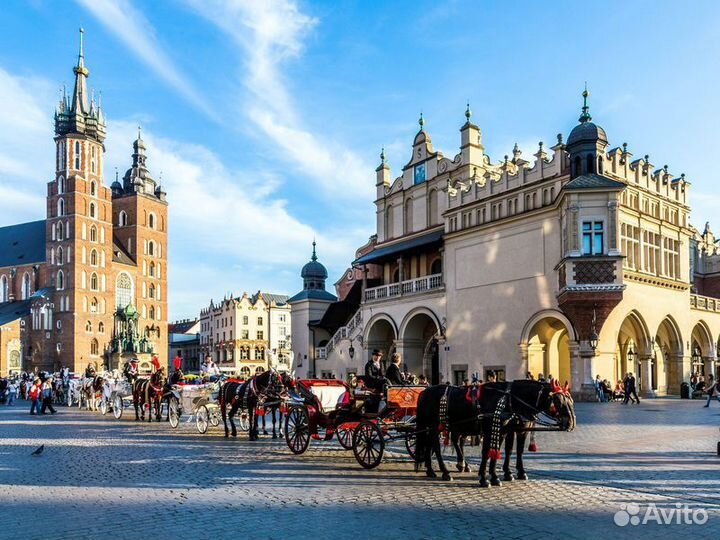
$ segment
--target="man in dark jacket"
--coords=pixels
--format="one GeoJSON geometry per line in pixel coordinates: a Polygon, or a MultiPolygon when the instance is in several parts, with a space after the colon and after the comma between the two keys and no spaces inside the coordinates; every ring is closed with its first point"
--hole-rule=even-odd
{"type": "Polygon", "coordinates": [[[391,358],[391,362],[389,366],[386,371],[385,376],[389,383],[393,385],[405,385],[406,383],[402,373],[400,369],[401,358],[399,353],[394,353],[391,358]]]}
{"type": "Polygon", "coordinates": [[[629,400],[634,399],[634,403],[639,404],[640,400],[637,394],[636,379],[632,373],[628,373],[626,377],[624,382],[625,390],[625,397],[624,404],[627,404],[629,400]]]}
{"type": "Polygon", "coordinates": [[[381,351],[377,349],[373,349],[372,358],[365,364],[365,375],[364,377],[365,387],[376,390],[382,390],[384,379],[380,362],[382,357],[381,351]]]}

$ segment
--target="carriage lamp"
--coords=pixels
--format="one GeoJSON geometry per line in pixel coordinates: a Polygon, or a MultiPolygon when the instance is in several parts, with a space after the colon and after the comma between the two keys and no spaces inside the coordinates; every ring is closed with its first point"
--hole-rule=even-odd
{"type": "Polygon", "coordinates": [[[351,344],[348,350],[348,353],[351,360],[353,360],[355,355],[355,349],[352,344],[351,344]]]}
{"type": "Polygon", "coordinates": [[[599,341],[599,337],[597,333],[593,330],[590,335],[589,341],[591,349],[594,351],[597,349],[599,341]]]}

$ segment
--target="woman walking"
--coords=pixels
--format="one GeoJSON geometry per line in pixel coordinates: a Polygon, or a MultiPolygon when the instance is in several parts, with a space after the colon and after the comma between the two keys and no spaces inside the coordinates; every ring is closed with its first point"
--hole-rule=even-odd
{"type": "Polygon", "coordinates": [[[41,382],[39,378],[36,378],[28,393],[28,395],[31,401],[31,405],[30,414],[34,415],[40,411],[39,400],[41,396],[41,382]]]}
{"type": "Polygon", "coordinates": [[[51,414],[57,413],[52,404],[53,392],[53,378],[49,377],[42,385],[42,404],[40,414],[45,414],[46,409],[49,408],[51,414]]]}

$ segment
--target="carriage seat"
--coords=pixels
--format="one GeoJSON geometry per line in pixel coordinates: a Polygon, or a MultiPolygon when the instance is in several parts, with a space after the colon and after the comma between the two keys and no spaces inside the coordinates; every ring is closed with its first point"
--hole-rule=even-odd
{"type": "Polygon", "coordinates": [[[334,410],[341,405],[344,395],[347,391],[346,387],[341,384],[339,385],[311,385],[310,390],[315,396],[323,412],[329,412],[334,410]]]}

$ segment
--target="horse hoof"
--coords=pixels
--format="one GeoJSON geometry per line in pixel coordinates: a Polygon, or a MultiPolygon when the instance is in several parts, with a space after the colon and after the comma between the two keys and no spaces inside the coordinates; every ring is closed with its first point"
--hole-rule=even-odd
{"type": "Polygon", "coordinates": [[[489,488],[490,486],[486,479],[482,478],[479,482],[479,487],[484,488],[489,488]]]}
{"type": "Polygon", "coordinates": [[[518,472],[517,477],[518,480],[522,480],[523,481],[528,480],[529,477],[525,471],[521,471],[523,472],[518,472]]]}
{"type": "Polygon", "coordinates": [[[507,471],[506,471],[503,476],[503,480],[506,481],[510,482],[514,481],[514,478],[511,472],[507,471]]]}
{"type": "Polygon", "coordinates": [[[276,434],[273,434],[272,437],[273,439],[277,439],[278,438],[276,434]]]}
{"type": "Polygon", "coordinates": [[[225,433],[225,438],[229,438],[229,433],[225,433]]]}
{"type": "Polygon", "coordinates": [[[448,473],[443,473],[442,478],[443,481],[447,481],[449,482],[453,480],[451,475],[448,473]]]}
{"type": "Polygon", "coordinates": [[[232,432],[232,437],[235,437],[233,438],[237,437],[237,433],[235,431],[233,434],[232,432]]]}
{"type": "Polygon", "coordinates": [[[437,474],[432,470],[427,470],[426,472],[426,476],[429,478],[437,478],[437,474]]]}
{"type": "Polygon", "coordinates": [[[490,482],[492,486],[501,486],[502,484],[502,482],[497,478],[491,478],[490,482]]]}
{"type": "Polygon", "coordinates": [[[465,465],[464,470],[464,472],[469,473],[473,471],[469,465],[465,465]]]}
{"type": "MultiPolygon", "coordinates": [[[[465,468],[462,464],[456,464],[456,468],[458,472],[463,472],[465,468]]],[[[465,472],[467,472],[466,470],[465,472]]]]}
{"type": "Polygon", "coordinates": [[[268,435],[269,433],[265,430],[263,430],[263,435],[268,435]]]}

